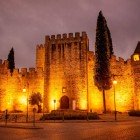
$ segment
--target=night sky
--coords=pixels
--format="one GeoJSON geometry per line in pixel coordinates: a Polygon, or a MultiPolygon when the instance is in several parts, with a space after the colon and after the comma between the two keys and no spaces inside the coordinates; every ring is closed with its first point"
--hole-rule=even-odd
{"type": "Polygon", "coordinates": [[[133,53],[138,41],[140,41],[140,0],[0,0],[0,59],[6,59],[10,49],[13,45],[15,52],[15,57],[16,67],[35,67],[35,51],[36,45],[44,42],[45,35],[59,34],[68,33],[73,32],[71,33],[86,31],[89,37],[90,43],[90,50],[94,51],[95,36],[97,17],[100,10],[102,10],[103,14],[107,20],[108,26],[111,32],[113,43],[114,51],[116,56],[126,59],[130,58],[133,53]]]}

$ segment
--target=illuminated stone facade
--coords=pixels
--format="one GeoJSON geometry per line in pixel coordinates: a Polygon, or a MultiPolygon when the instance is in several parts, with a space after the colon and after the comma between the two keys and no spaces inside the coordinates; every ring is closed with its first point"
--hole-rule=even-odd
{"type": "MultiPolygon", "coordinates": [[[[84,110],[102,112],[103,110],[103,103],[102,92],[98,90],[94,83],[94,62],[95,56],[93,52],[89,50],[89,41],[86,32],[82,32],[82,34],[78,33],[72,34],[72,33],[54,36],[54,35],[45,37],[45,44],[37,45],[36,50],[36,68],[29,68],[29,71],[25,68],[20,69],[15,69],[12,77],[7,67],[8,64],[6,60],[5,62],[0,61],[0,110],[21,110],[26,111],[27,99],[32,93],[37,92],[41,92],[43,99],[43,111],[48,112],[54,109],[63,109],[84,110]],[[22,91],[26,88],[26,92],[22,91]]],[[[113,77],[111,78],[117,80],[117,85],[106,92],[106,103],[108,111],[114,111],[114,90],[115,88],[116,100],[116,104],[117,110],[123,112],[127,111],[131,109],[140,109],[140,89],[139,85],[140,78],[140,74],[139,70],[140,66],[140,60],[136,60],[139,58],[140,52],[136,51],[130,60],[125,61],[121,58],[117,58],[113,55],[111,58],[111,70],[113,77]]],[[[33,109],[29,105],[29,110],[33,109]]],[[[138,44],[137,48],[140,47],[138,44]]]]}
{"type": "MultiPolygon", "coordinates": [[[[28,72],[26,68],[22,68],[19,72],[19,69],[15,69],[12,76],[7,67],[8,65],[8,64],[7,60],[2,63],[2,61],[0,61],[0,110],[2,111],[6,109],[10,110],[11,111],[19,111],[23,110],[24,111],[26,110],[27,102],[27,97],[31,97],[29,96],[34,92],[39,92],[43,94],[44,88],[44,78],[43,69],[41,68],[39,68],[35,70],[35,68],[29,68],[28,72]],[[23,92],[23,89],[26,89],[26,92],[23,92]]],[[[30,110],[30,107],[29,108],[30,110]]]]}

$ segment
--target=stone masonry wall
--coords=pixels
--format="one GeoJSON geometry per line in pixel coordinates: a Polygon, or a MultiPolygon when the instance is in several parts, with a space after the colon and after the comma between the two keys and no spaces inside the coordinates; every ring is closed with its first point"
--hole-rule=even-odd
{"type": "Polygon", "coordinates": [[[44,95],[45,100],[44,105],[46,109],[50,111],[54,108],[53,104],[53,100],[56,100],[56,108],[60,110],[60,103],[61,97],[66,96],[69,98],[69,108],[72,109],[73,107],[73,101],[76,101],[76,108],[79,109],[86,109],[87,107],[87,63],[86,59],[87,59],[88,44],[88,40],[87,36],[85,32],[84,31],[80,37],[80,33],[75,33],[75,37],[71,32],[68,37],[67,34],[63,34],[62,39],[60,34],[56,36],[56,39],[54,35],[52,35],[51,38],[48,36],[46,36],[46,40],[45,44],[46,46],[45,61],[45,88],[44,93],[46,97],[44,95]],[[65,89],[65,92],[63,92],[63,89],[65,89]]]}
{"type": "Polygon", "coordinates": [[[110,110],[114,110],[114,91],[115,93],[116,109],[121,112],[127,111],[133,109],[134,107],[134,84],[133,77],[132,73],[131,60],[124,61],[124,59],[120,58],[117,61],[116,56],[112,56],[111,61],[111,67],[112,77],[112,81],[115,80],[117,81],[117,84],[113,86],[112,84],[112,88],[108,91],[107,92],[107,96],[106,98],[108,99],[107,104],[107,109],[110,110]]]}
{"type": "MultiPolygon", "coordinates": [[[[140,108],[140,61],[134,61],[133,56],[133,54],[131,58],[132,66],[132,70],[134,81],[134,94],[135,92],[134,97],[134,108],[135,110],[139,110],[140,108]]],[[[138,53],[137,55],[139,55],[138,53]]]]}
{"type": "MultiPolygon", "coordinates": [[[[54,35],[45,37],[45,44],[37,45],[36,52],[36,68],[28,68],[15,69],[12,77],[7,67],[9,62],[0,60],[0,110],[2,111],[6,109],[13,111],[14,110],[21,110],[26,111],[27,99],[27,94],[29,98],[31,94],[35,92],[40,92],[42,95],[44,104],[42,105],[45,112],[50,111],[54,109],[61,109],[62,105],[60,100],[64,97],[68,98],[69,105],[68,109],[76,109],[92,111],[101,112],[103,111],[103,100],[102,93],[94,84],[94,62],[95,56],[93,52],[89,50],[88,38],[86,33],[84,32],[81,34],[77,32],[74,36],[72,33],[54,36],[54,35]],[[24,88],[26,88],[26,93],[22,93],[24,88]]],[[[135,66],[136,70],[133,66],[131,60],[124,61],[122,58],[117,58],[113,55],[111,58],[111,63],[112,81],[116,79],[118,83],[109,90],[106,91],[106,101],[107,111],[114,111],[114,92],[116,99],[116,109],[121,112],[127,111],[131,109],[138,109],[140,104],[139,97],[139,86],[137,80],[140,76],[134,71],[137,71],[139,67],[135,66]]],[[[32,106],[29,106],[29,110],[32,111],[32,106]]]]}
{"type": "MultiPolygon", "coordinates": [[[[7,67],[8,62],[6,61],[0,63],[0,110],[3,111],[7,109],[10,111],[18,110],[23,111],[27,110],[26,109],[27,103],[27,94],[29,99],[30,97],[30,95],[35,92],[40,92],[43,96],[44,88],[44,76],[43,69],[39,68],[35,70],[34,68],[29,68],[29,70],[28,72],[26,68],[22,68],[21,70],[17,69],[15,69],[12,75],[12,76],[7,67]],[[26,93],[23,92],[24,87],[26,89],[26,93]]],[[[29,110],[31,111],[32,108],[29,104],[29,110]]]]}
{"type": "Polygon", "coordinates": [[[43,72],[44,71],[45,57],[45,46],[41,44],[42,45],[37,45],[36,50],[36,68],[43,68],[43,72]]]}
{"type": "MultiPolygon", "coordinates": [[[[109,90],[104,91],[106,92],[105,97],[106,95],[106,107],[109,112],[114,110],[114,88],[115,88],[115,93],[116,101],[115,99],[116,105],[116,109],[121,112],[124,112],[129,110],[134,109],[134,84],[132,72],[131,62],[130,60],[126,61],[125,61],[121,58],[120,57],[118,61],[116,57],[117,56],[112,56],[111,60],[111,62],[112,83],[114,79],[115,81],[116,79],[117,83],[114,87],[112,84],[112,88],[109,90]]],[[[94,67],[94,56],[93,52],[90,52],[89,55],[89,97],[90,95],[89,100],[89,110],[97,111],[98,112],[102,112],[103,110],[103,100],[102,91],[99,91],[95,85],[94,84],[94,75],[93,71],[94,67]]]]}

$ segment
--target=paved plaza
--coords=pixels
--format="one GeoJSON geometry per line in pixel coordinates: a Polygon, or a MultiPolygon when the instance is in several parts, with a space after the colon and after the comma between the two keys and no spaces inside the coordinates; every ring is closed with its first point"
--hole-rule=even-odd
{"type": "Polygon", "coordinates": [[[4,122],[0,122],[0,140],[140,140],[140,118],[138,117],[129,117],[126,115],[118,115],[117,121],[114,121],[114,116],[112,115],[103,115],[101,120],[87,121],[63,121],[65,122],[59,121],[55,121],[37,122],[34,128],[32,123],[20,123],[22,122],[14,123],[8,123],[6,128],[4,122]]]}
{"type": "Polygon", "coordinates": [[[25,124],[27,123],[8,124],[7,128],[1,126],[0,129],[0,140],[140,140],[140,121],[136,119],[136,121],[113,122],[68,122],[68,121],[63,123],[61,122],[41,123],[37,123],[36,125],[36,129],[31,128],[32,124],[31,123],[25,124]],[[12,126],[14,127],[9,127],[12,126]]]}

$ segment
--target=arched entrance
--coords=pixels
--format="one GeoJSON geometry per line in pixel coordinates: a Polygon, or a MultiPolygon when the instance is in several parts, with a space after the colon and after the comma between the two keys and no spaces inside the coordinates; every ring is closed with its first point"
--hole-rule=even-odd
{"type": "Polygon", "coordinates": [[[60,100],[60,108],[63,109],[69,109],[69,98],[66,96],[62,96],[60,100]]]}

